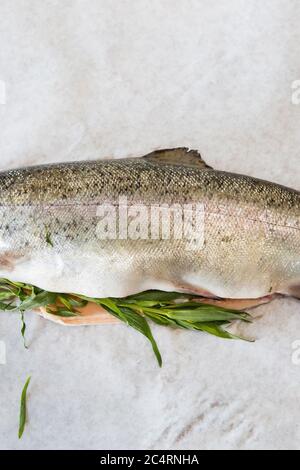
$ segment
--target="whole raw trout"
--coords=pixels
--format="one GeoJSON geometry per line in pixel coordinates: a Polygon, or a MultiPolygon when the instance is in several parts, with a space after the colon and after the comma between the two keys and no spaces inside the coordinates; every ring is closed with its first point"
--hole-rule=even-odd
{"type": "Polygon", "coordinates": [[[92,297],[121,297],[150,289],[186,291],[226,299],[256,299],[278,293],[300,296],[300,192],[250,177],[217,171],[207,166],[196,151],[181,148],[159,151],[142,158],[79,162],[39,166],[0,173],[0,277],[32,284],[48,291],[83,294],[92,297]]]}

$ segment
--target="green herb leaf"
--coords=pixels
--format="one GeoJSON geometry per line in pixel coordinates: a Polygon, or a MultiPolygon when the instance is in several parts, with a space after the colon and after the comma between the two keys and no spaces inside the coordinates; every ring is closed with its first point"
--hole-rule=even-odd
{"type": "Polygon", "coordinates": [[[19,430],[19,431],[18,435],[20,440],[22,436],[25,428],[27,412],[26,406],[27,396],[27,391],[29,384],[31,380],[31,376],[30,378],[29,376],[26,382],[22,391],[21,397],[20,408],[19,430]]]}
{"type": "Polygon", "coordinates": [[[22,327],[21,330],[21,334],[23,338],[23,339],[24,346],[27,350],[28,348],[26,344],[25,334],[26,328],[26,324],[24,318],[24,312],[22,311],[20,312],[21,316],[22,327]]]}
{"type": "Polygon", "coordinates": [[[59,302],[61,302],[71,313],[73,310],[73,309],[72,305],[69,300],[67,296],[65,295],[59,295],[57,298],[59,302]]]}
{"type": "Polygon", "coordinates": [[[0,310],[5,311],[14,311],[15,309],[15,305],[12,305],[12,303],[7,303],[9,304],[1,302],[0,303],[0,310]]]}
{"type": "Polygon", "coordinates": [[[126,316],[128,325],[129,325],[141,333],[148,338],[151,344],[159,365],[161,368],[162,364],[162,360],[161,355],[156,342],[154,338],[150,327],[148,323],[144,317],[136,313],[129,309],[122,308],[122,313],[126,316]]]}
{"type": "Polygon", "coordinates": [[[43,291],[34,296],[30,296],[21,302],[21,303],[18,307],[18,309],[25,311],[26,310],[31,310],[40,307],[55,303],[57,298],[57,294],[44,291],[43,291]]]}
{"type": "Polygon", "coordinates": [[[170,318],[176,320],[182,320],[189,321],[193,323],[202,322],[227,321],[229,322],[238,319],[246,321],[250,321],[250,317],[248,314],[224,309],[219,307],[210,305],[202,304],[197,304],[200,306],[196,306],[188,308],[177,308],[172,310],[166,311],[166,315],[170,318]]]}
{"type": "Polygon", "coordinates": [[[100,299],[95,301],[98,305],[102,306],[107,310],[113,315],[125,322],[125,323],[129,325],[127,317],[123,312],[112,299],[108,298],[106,299],[100,299]]]}
{"type": "Polygon", "coordinates": [[[69,310],[68,310],[58,307],[57,309],[52,311],[47,309],[47,312],[57,316],[64,317],[74,317],[79,315],[80,314],[69,310]]]}
{"type": "Polygon", "coordinates": [[[199,325],[194,325],[194,329],[203,331],[220,338],[227,339],[237,339],[242,340],[248,342],[254,342],[254,340],[235,335],[225,330],[219,325],[215,324],[212,322],[206,324],[202,323],[197,324],[199,325]]]}
{"type": "MultiPolygon", "coordinates": [[[[67,297],[69,304],[72,308],[84,308],[86,305],[87,307],[88,302],[87,300],[71,297],[68,295],[67,295],[63,297],[67,297]]],[[[60,296],[61,298],[61,295],[60,296]]]]}
{"type": "Polygon", "coordinates": [[[156,290],[145,291],[140,293],[129,296],[122,300],[127,302],[131,301],[135,303],[141,301],[154,301],[156,305],[163,303],[170,302],[178,299],[191,298],[195,297],[195,295],[188,294],[184,293],[172,292],[168,292],[156,290]]]}
{"type": "Polygon", "coordinates": [[[145,318],[137,313],[127,308],[119,308],[112,299],[105,299],[105,301],[101,300],[101,304],[107,311],[138,331],[148,338],[152,346],[153,351],[160,367],[162,366],[162,358],[156,342],[152,334],[151,328],[145,318]]]}

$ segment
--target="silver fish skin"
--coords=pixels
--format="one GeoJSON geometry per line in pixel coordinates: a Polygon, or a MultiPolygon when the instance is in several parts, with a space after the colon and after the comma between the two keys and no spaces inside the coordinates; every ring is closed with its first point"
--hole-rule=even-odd
{"type": "MultiPolygon", "coordinates": [[[[63,163],[13,170],[0,173],[0,276],[9,280],[29,283],[49,291],[82,294],[92,297],[122,297],[149,289],[186,291],[227,299],[255,299],[277,293],[300,296],[300,192],[247,176],[218,171],[207,166],[196,151],[180,148],[169,150],[161,150],[140,158],[63,163]],[[202,234],[198,233],[201,245],[193,244],[187,235],[179,237],[180,222],[174,215],[181,207],[191,211],[196,207],[202,211],[202,234]],[[170,236],[166,237],[160,232],[153,238],[150,216],[152,209],[159,210],[170,208],[170,236]],[[125,215],[128,228],[133,229],[130,237],[119,234],[120,217],[125,215]],[[136,234],[142,225],[148,233],[141,238],[136,234]],[[108,213],[108,233],[101,232],[108,213]],[[114,211],[116,219],[108,212],[108,208],[114,211]],[[144,209],[137,212],[138,206],[144,209]]],[[[163,219],[167,212],[161,212],[163,219]]]]}

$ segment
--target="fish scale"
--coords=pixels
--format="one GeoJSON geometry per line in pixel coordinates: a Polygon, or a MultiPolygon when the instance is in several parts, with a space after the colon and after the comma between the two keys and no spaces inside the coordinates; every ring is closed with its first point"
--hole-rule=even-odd
{"type": "MultiPolygon", "coordinates": [[[[180,290],[197,293],[204,292],[217,297],[235,299],[256,299],[275,293],[290,294],[300,296],[300,192],[246,176],[233,174],[215,170],[205,164],[198,152],[184,148],[156,151],[142,158],[63,163],[13,170],[0,173],[0,277],[31,284],[49,291],[81,294],[93,297],[124,297],[147,289],[180,290]],[[97,230],[100,218],[97,212],[100,206],[107,204],[119,209],[119,197],[126,198],[128,205],[141,204],[149,212],[151,207],[170,206],[201,205],[204,211],[203,246],[191,249],[187,239],[164,238],[160,235],[157,239],[100,239],[97,230]]],[[[177,228],[173,218],[170,226],[175,234],[177,228]]]]}

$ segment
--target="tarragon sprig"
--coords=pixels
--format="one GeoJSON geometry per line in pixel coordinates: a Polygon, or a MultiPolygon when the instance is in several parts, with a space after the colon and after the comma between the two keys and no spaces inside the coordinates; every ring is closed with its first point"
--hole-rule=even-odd
{"type": "Polygon", "coordinates": [[[161,354],[152,333],[148,319],[159,325],[198,331],[202,331],[221,338],[232,339],[245,339],[231,333],[224,328],[234,321],[251,322],[251,317],[248,313],[203,303],[194,295],[175,292],[166,292],[154,290],[144,292],[123,298],[93,298],[75,294],[68,294],[48,292],[32,285],[0,279],[0,310],[12,311],[20,311],[22,320],[22,334],[24,338],[25,331],[24,312],[35,308],[44,307],[48,313],[64,317],[71,317],[80,315],[80,309],[84,307],[90,302],[102,307],[112,315],[138,331],[148,338],[151,344],[159,365],[162,365],[161,354]]]}
{"type": "Polygon", "coordinates": [[[20,440],[22,436],[23,435],[26,423],[27,413],[27,408],[26,410],[27,402],[27,390],[31,380],[31,376],[30,378],[29,376],[23,388],[21,396],[20,405],[19,429],[19,433],[18,434],[20,440]]]}

